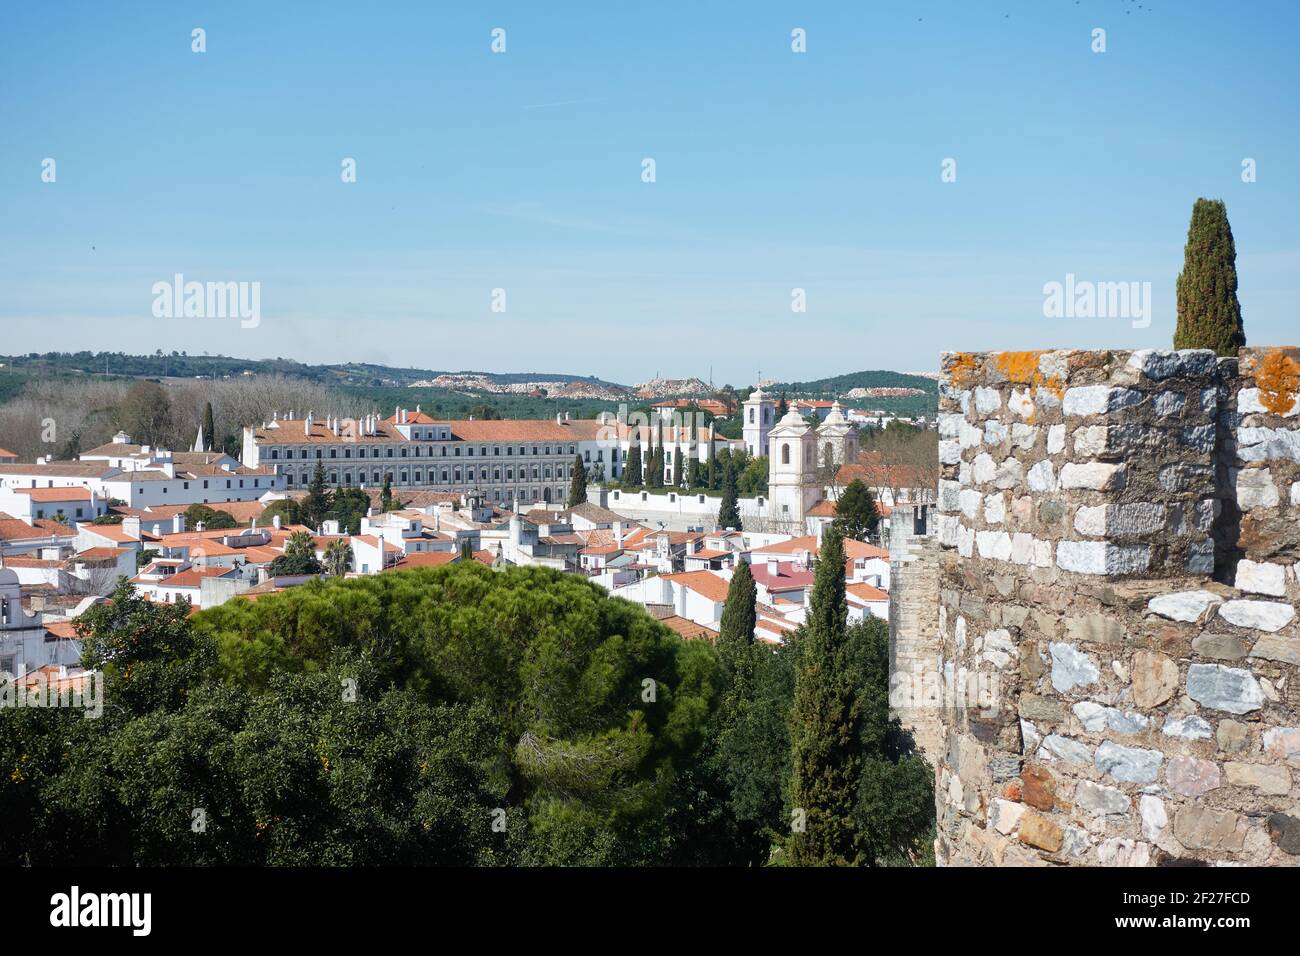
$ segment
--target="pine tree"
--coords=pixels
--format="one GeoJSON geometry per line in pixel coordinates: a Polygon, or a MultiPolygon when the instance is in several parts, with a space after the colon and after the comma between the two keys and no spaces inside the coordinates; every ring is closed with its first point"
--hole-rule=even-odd
{"type": "Polygon", "coordinates": [[[796,866],[861,865],[863,853],[854,818],[860,769],[860,708],[847,655],[847,609],[844,574],[845,555],[840,534],[833,526],[825,532],[802,636],[801,656],[791,717],[792,782],[791,797],[796,816],[802,814],[802,826],[796,825],[790,841],[790,860],[796,866]]]}
{"type": "Polygon", "coordinates": [[[733,468],[725,467],[723,477],[723,496],[720,505],[718,521],[721,528],[742,529],[742,524],[738,508],[738,498],[735,473],[733,468]]]}
{"type": "Polygon", "coordinates": [[[1245,343],[1245,335],[1237,293],[1238,281],[1235,263],[1235,245],[1224,201],[1198,198],[1194,204],[1185,249],[1184,269],[1177,278],[1177,322],[1173,344],[1176,349],[1195,348],[1213,349],[1219,356],[1234,356],[1245,343]]]}
{"type": "Polygon", "coordinates": [[[635,488],[642,486],[642,454],[639,441],[634,433],[624,465],[623,476],[623,484],[635,488]]]}
{"type": "Polygon", "coordinates": [[[572,466],[572,473],[567,502],[567,507],[572,508],[587,500],[587,473],[581,455],[577,455],[572,466]]]}
{"type": "Polygon", "coordinates": [[[213,411],[211,403],[206,402],[203,417],[203,436],[206,447],[200,450],[205,451],[216,446],[216,437],[213,411]]]}
{"type": "Polygon", "coordinates": [[[835,505],[835,524],[840,534],[846,538],[867,541],[874,535],[879,521],[879,515],[870,489],[859,479],[854,479],[841,494],[835,505]]]}

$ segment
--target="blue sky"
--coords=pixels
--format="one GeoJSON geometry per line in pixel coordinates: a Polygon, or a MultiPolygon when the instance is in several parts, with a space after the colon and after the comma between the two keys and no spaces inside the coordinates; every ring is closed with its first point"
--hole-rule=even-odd
{"type": "Polygon", "coordinates": [[[1300,341],[1300,57],[1300,3],[1180,0],[898,0],[892,3],[615,4],[247,3],[24,4],[0,8],[0,353],[56,350],[184,351],[458,369],[570,372],[634,383],[658,373],[742,384],[763,377],[804,379],[868,368],[935,369],[940,349],[1168,346],[1190,206],[1198,195],[1225,199],[1234,230],[1247,338],[1256,345],[1300,341]],[[1070,274],[1092,281],[1150,281],[1154,320],[1143,330],[1124,319],[1045,319],[1043,285],[1070,274]],[[243,330],[236,319],[155,319],[151,286],[178,273],[190,280],[261,282],[261,324],[243,330]],[[807,53],[791,53],[792,28],[807,30],[807,53]],[[806,289],[807,313],[791,313],[791,289],[806,289]],[[356,158],[357,183],[340,181],[343,158],[356,158]],[[192,28],[206,29],[207,53],[191,52],[192,28]],[[506,53],[489,51],[494,27],[506,29],[506,53]],[[41,182],[43,158],[57,160],[57,182],[41,182]],[[492,289],[506,289],[506,313],[490,311],[492,289]],[[1091,52],[1093,27],[1106,29],[1106,53],[1091,52]],[[655,159],[657,182],[641,182],[642,158],[655,159]],[[1244,157],[1257,161],[1257,182],[1241,182],[1244,157]],[[957,160],[957,182],[941,182],[941,162],[957,160]]]}

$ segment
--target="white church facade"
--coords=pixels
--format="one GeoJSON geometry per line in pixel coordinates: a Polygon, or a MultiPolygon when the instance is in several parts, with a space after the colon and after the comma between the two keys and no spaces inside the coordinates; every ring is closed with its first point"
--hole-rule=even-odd
{"type": "Polygon", "coordinates": [[[817,425],[810,424],[793,404],[781,419],[765,429],[761,423],[775,419],[775,405],[760,389],[745,404],[746,442],[749,438],[750,409],[754,411],[754,440],[769,458],[769,516],[772,521],[802,527],[808,517],[815,515],[819,505],[824,505],[828,487],[833,486],[835,470],[841,465],[855,463],[858,458],[858,431],[845,417],[839,403],[835,402],[826,418],[817,425]]]}

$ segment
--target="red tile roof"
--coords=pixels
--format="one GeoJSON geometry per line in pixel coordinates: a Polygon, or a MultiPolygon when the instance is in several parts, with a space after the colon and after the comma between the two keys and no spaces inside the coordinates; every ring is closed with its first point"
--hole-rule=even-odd
{"type": "Polygon", "coordinates": [[[116,560],[124,554],[130,553],[130,549],[126,549],[107,547],[94,547],[78,553],[71,560],[90,561],[99,561],[116,560]]]}
{"type": "Polygon", "coordinates": [[[8,514],[0,513],[0,540],[23,540],[52,537],[75,538],[76,532],[60,523],[44,519],[37,519],[30,525],[8,514]]]}
{"type": "Polygon", "coordinates": [[[662,575],[664,579],[677,583],[702,595],[713,602],[725,602],[729,586],[729,581],[708,570],[693,571],[662,575]]]}
{"type": "Polygon", "coordinates": [[[865,601],[872,602],[889,601],[889,593],[867,583],[854,583],[846,585],[846,592],[865,601]]]}
{"type": "Polygon", "coordinates": [[[713,642],[718,637],[719,631],[713,629],[677,615],[671,615],[660,619],[660,623],[666,625],[685,639],[698,639],[703,638],[713,642]]]}
{"type": "Polygon", "coordinates": [[[765,562],[754,563],[750,568],[755,582],[761,584],[770,591],[776,591],[804,589],[812,585],[814,578],[814,572],[810,570],[799,570],[790,562],[777,561],[777,574],[772,573],[765,562]]]}
{"type": "Polygon", "coordinates": [[[92,495],[88,489],[80,487],[60,487],[58,488],[19,488],[11,489],[14,494],[29,495],[33,501],[48,502],[79,501],[89,501],[92,495]]]}
{"type": "Polygon", "coordinates": [[[232,569],[223,567],[192,567],[188,569],[166,577],[156,582],[157,585],[166,588],[180,587],[185,588],[200,588],[203,578],[218,577],[230,573],[232,569]]]}

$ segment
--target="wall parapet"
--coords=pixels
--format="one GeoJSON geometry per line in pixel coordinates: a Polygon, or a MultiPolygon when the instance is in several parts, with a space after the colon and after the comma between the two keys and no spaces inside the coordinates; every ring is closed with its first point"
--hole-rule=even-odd
{"type": "Polygon", "coordinates": [[[944,701],[936,786],[939,861],[954,864],[1155,864],[1169,861],[1300,865],[1300,536],[1300,349],[1251,349],[1224,360],[1207,351],[1060,351],[1013,353],[944,353],[940,391],[939,577],[937,655],[944,685],[960,689],[944,701]],[[993,693],[963,693],[974,685],[993,693]]]}

